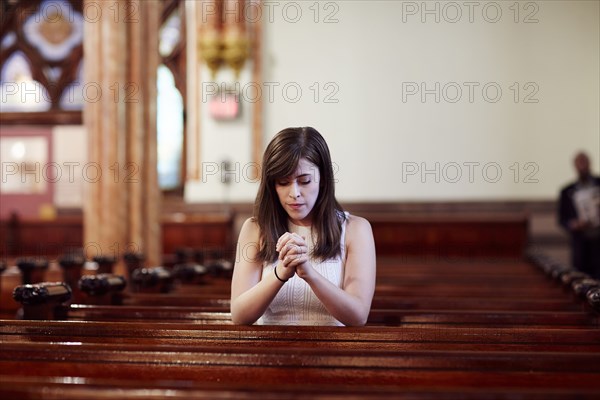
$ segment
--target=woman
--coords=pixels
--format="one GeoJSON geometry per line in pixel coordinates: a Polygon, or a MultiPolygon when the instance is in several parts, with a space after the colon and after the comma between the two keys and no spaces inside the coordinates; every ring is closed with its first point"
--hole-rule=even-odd
{"type": "Polygon", "coordinates": [[[345,213],[335,198],[333,171],[328,147],[322,136],[312,127],[284,129],[273,138],[264,153],[260,185],[255,203],[254,217],[245,221],[240,232],[231,289],[231,313],[235,324],[335,325],[360,326],[366,323],[374,291],[375,279],[375,249],[371,227],[365,219],[345,213]]]}

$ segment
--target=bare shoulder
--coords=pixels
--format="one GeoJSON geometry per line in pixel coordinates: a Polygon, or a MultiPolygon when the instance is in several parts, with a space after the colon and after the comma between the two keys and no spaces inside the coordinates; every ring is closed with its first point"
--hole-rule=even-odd
{"type": "Polygon", "coordinates": [[[241,241],[247,241],[251,240],[254,241],[258,239],[260,230],[257,221],[253,218],[247,218],[244,222],[240,230],[239,236],[241,241]]]}
{"type": "Polygon", "coordinates": [[[362,217],[355,215],[350,214],[347,221],[348,227],[348,229],[371,229],[371,226],[368,220],[362,217]]]}
{"type": "Polygon", "coordinates": [[[258,224],[255,218],[251,217],[245,220],[242,226],[242,230],[249,230],[258,232],[259,228],[258,224]]]}
{"type": "Polygon", "coordinates": [[[365,273],[368,271],[374,272],[376,263],[376,254],[375,243],[371,225],[367,219],[358,216],[350,215],[346,227],[346,233],[347,265],[348,271],[353,271],[357,268],[365,273]]]}
{"type": "Polygon", "coordinates": [[[259,263],[255,259],[258,249],[258,244],[260,240],[260,231],[259,226],[255,219],[249,217],[243,224],[240,230],[237,247],[240,257],[237,257],[236,264],[242,264],[247,265],[250,263],[255,264],[259,263]]]}
{"type": "Polygon", "coordinates": [[[356,238],[372,237],[372,229],[370,224],[368,220],[362,217],[354,215],[349,215],[347,222],[346,233],[349,238],[358,237],[356,238]]]}

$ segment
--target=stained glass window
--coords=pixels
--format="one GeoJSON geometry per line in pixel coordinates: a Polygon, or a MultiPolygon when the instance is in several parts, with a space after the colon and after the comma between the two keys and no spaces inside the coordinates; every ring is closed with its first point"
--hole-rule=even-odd
{"type": "MultiPolygon", "coordinates": [[[[65,122],[54,122],[57,112],[79,114],[79,124],[84,103],[83,94],[83,0],[11,0],[1,2],[2,14],[2,25],[0,32],[0,113],[24,115],[12,121],[29,121],[33,113],[47,115],[41,120],[51,124],[65,122]]],[[[163,5],[159,35],[159,50],[162,62],[157,74],[158,96],[157,126],[159,182],[162,189],[182,192],[185,169],[185,126],[184,122],[186,89],[185,22],[185,3],[181,0],[161,0],[163,5]]]]}
{"type": "Polygon", "coordinates": [[[81,68],[83,53],[83,31],[84,19],[82,14],[83,0],[32,0],[30,1],[11,1],[2,5],[3,11],[2,26],[0,30],[0,79],[1,95],[0,102],[1,112],[39,112],[61,110],[82,111],[83,102],[76,89],[81,81],[81,68]]]}
{"type": "Polygon", "coordinates": [[[67,110],[82,110],[84,105],[83,72],[83,65],[84,61],[82,60],[80,63],[75,76],[76,77],[70,84],[66,86],[62,93],[61,97],[59,101],[60,108],[67,110]]]}
{"type": "Polygon", "coordinates": [[[172,72],[165,65],[160,65],[158,71],[157,125],[158,155],[158,174],[160,187],[164,189],[172,189],[178,187],[180,183],[181,165],[181,158],[183,143],[183,99],[180,93],[176,87],[172,72]]]}
{"type": "Polygon", "coordinates": [[[178,9],[175,9],[167,18],[160,29],[159,36],[159,52],[162,57],[167,57],[172,54],[174,50],[179,43],[181,38],[181,17],[178,9]]]}
{"type": "Polygon", "coordinates": [[[184,166],[185,126],[184,122],[185,108],[185,47],[184,6],[183,2],[178,0],[165,0],[159,34],[159,51],[162,61],[157,72],[157,84],[158,88],[157,109],[158,175],[161,189],[169,191],[179,191],[183,188],[184,175],[184,166]]]}
{"type": "Polygon", "coordinates": [[[83,18],[82,14],[74,10],[70,3],[66,1],[48,0],[44,0],[41,4],[36,14],[29,16],[25,21],[22,28],[25,38],[41,55],[45,60],[57,62],[64,59],[69,56],[74,48],[82,44],[83,40],[83,18]]]}
{"type": "Polygon", "coordinates": [[[51,108],[51,100],[45,87],[39,82],[33,79],[29,61],[21,51],[15,51],[5,62],[0,73],[0,93],[2,112],[33,112],[46,111],[51,108]]]}

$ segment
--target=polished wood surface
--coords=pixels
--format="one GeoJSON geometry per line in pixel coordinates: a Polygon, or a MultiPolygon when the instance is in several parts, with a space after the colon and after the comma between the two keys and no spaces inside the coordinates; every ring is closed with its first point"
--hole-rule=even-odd
{"type": "Polygon", "coordinates": [[[210,273],[201,283],[177,282],[171,293],[122,293],[122,305],[69,304],[61,321],[0,320],[0,395],[26,397],[95,399],[105,395],[129,398],[151,393],[159,397],[169,394],[177,398],[292,398],[374,398],[447,399],[451,398],[548,399],[591,399],[600,396],[600,341],[599,316],[560,279],[555,279],[529,262],[518,258],[440,257],[422,256],[410,260],[404,257],[379,257],[376,291],[368,326],[359,328],[288,326],[232,326],[228,315],[230,278],[210,273]],[[57,397],[46,397],[51,390],[57,397]]]}
{"type": "MultiPolygon", "coordinates": [[[[492,217],[485,218],[478,215],[399,215],[375,214],[369,216],[375,240],[377,251],[379,256],[410,257],[428,255],[451,260],[463,257],[479,257],[518,258],[523,256],[528,240],[528,228],[526,218],[517,215],[492,217]]],[[[100,245],[96,242],[84,242],[82,238],[82,218],[77,216],[63,216],[52,221],[30,220],[8,220],[0,221],[0,233],[6,244],[0,251],[4,251],[9,256],[50,254],[55,256],[65,252],[70,248],[83,246],[95,251],[100,245]]],[[[178,249],[184,247],[203,249],[218,247],[231,252],[237,236],[234,224],[236,216],[225,212],[217,212],[209,214],[193,216],[164,215],[161,221],[162,243],[162,254],[173,254],[178,249]]],[[[108,246],[109,253],[113,252],[114,246],[108,246]]]]}
{"type": "MultiPolygon", "coordinates": [[[[11,257],[42,255],[55,258],[74,249],[83,247],[92,255],[99,254],[101,249],[95,242],[89,243],[83,241],[83,222],[81,216],[62,216],[54,220],[34,220],[28,219],[0,220],[0,238],[3,244],[0,248],[0,256],[11,257]]],[[[191,247],[204,250],[209,250],[213,248],[230,249],[232,241],[232,220],[230,216],[220,215],[196,217],[180,221],[169,218],[163,218],[161,222],[161,246],[164,254],[172,254],[181,247],[191,247]]],[[[107,249],[107,254],[114,255],[115,246],[107,249]]]]}

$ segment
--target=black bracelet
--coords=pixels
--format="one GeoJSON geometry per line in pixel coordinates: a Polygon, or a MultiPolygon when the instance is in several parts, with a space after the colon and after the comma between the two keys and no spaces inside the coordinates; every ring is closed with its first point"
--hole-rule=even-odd
{"type": "Polygon", "coordinates": [[[285,280],[281,279],[278,275],[276,270],[277,264],[276,264],[274,268],[274,273],[277,279],[282,282],[284,283],[288,281],[287,279],[285,280]]]}

